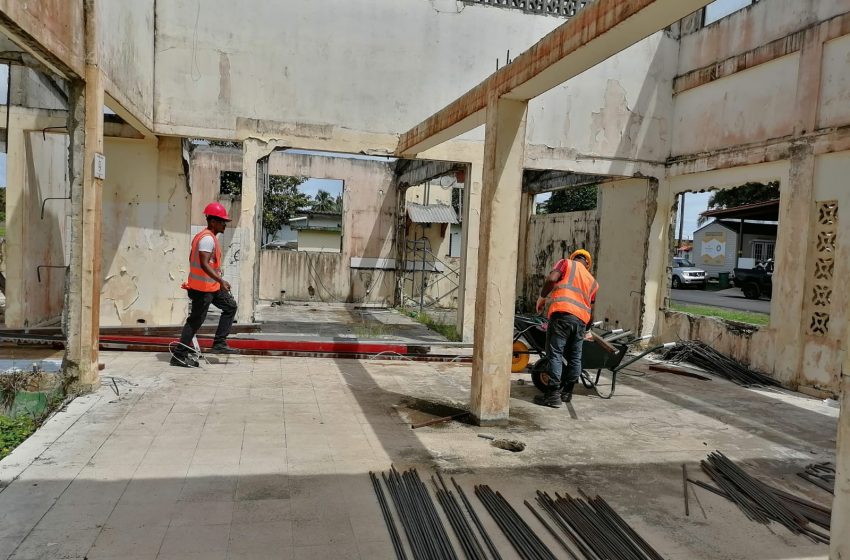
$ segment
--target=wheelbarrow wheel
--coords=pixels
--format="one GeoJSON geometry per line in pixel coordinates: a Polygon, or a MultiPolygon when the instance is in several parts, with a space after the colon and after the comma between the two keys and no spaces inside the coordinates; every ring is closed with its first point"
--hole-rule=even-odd
{"type": "Polygon", "coordinates": [[[548,389],[549,385],[548,360],[547,358],[541,358],[532,366],[531,375],[534,386],[540,391],[545,393],[548,389]]]}
{"type": "Polygon", "coordinates": [[[528,346],[522,341],[518,340],[513,342],[512,373],[519,373],[524,371],[528,365],[529,359],[528,346]]]}

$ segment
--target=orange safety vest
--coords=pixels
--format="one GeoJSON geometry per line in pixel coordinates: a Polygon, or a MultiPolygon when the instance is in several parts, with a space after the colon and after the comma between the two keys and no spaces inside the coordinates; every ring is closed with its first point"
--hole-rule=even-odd
{"type": "Polygon", "coordinates": [[[205,228],[194,237],[192,242],[189,260],[190,268],[188,281],[181,286],[185,289],[191,289],[204,292],[217,292],[221,287],[219,283],[214,280],[205,272],[201,266],[200,253],[198,249],[200,240],[204,237],[208,235],[212,236],[214,243],[214,253],[210,261],[210,265],[219,270],[222,257],[220,245],[216,235],[209,229],[205,228]]]}
{"type": "Polygon", "coordinates": [[[598,284],[584,265],[572,260],[567,260],[567,267],[563,277],[550,293],[546,312],[548,319],[555,313],[568,313],[578,318],[584,323],[589,323],[591,317],[592,305],[598,290],[598,284]]]}

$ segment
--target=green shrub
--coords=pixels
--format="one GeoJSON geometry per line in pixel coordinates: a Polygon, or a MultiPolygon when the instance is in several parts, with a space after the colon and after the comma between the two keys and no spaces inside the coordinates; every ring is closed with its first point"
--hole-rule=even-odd
{"type": "Polygon", "coordinates": [[[36,429],[36,422],[31,418],[27,416],[19,416],[15,418],[4,416],[0,416],[0,459],[4,458],[12,452],[12,450],[30,436],[36,429]]]}

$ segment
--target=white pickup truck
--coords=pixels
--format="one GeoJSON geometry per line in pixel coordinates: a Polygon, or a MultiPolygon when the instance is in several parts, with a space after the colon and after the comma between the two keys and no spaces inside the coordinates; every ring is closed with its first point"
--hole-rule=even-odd
{"type": "Polygon", "coordinates": [[[685,258],[674,257],[673,261],[672,274],[672,289],[678,289],[689,286],[698,286],[705,289],[706,281],[706,275],[705,271],[697,268],[685,258]]]}

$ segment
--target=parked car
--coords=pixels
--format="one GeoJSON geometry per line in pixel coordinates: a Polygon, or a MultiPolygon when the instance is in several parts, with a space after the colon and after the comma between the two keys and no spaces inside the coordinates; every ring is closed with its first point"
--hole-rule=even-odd
{"type": "Polygon", "coordinates": [[[765,263],[759,263],[755,269],[746,269],[734,268],[735,280],[735,285],[741,289],[745,297],[749,299],[759,299],[763,297],[771,298],[772,294],[772,279],[774,267],[774,261],[770,260],[765,263]]]}
{"type": "Polygon", "coordinates": [[[677,257],[673,259],[672,278],[672,289],[678,289],[689,286],[697,286],[701,288],[705,288],[706,282],[706,274],[704,270],[697,268],[685,258],[677,257]]]}

